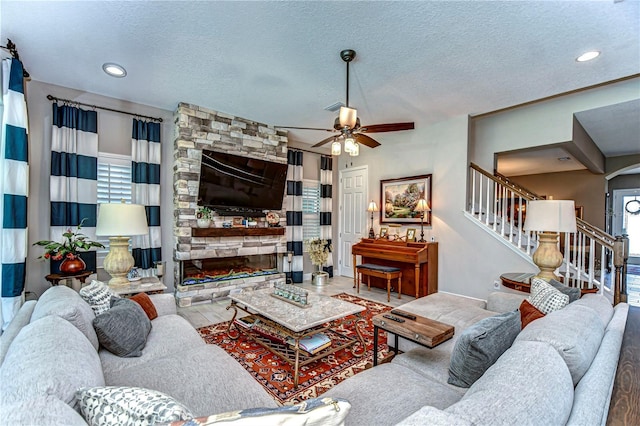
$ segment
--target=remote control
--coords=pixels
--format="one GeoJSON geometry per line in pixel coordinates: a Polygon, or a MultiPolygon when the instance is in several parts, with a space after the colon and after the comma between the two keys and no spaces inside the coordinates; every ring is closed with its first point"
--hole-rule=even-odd
{"type": "Polygon", "coordinates": [[[416,316],[412,314],[403,311],[397,310],[392,310],[391,313],[411,320],[416,320],[416,316]]]}
{"type": "Polygon", "coordinates": [[[388,314],[384,314],[383,317],[400,323],[405,322],[405,320],[401,318],[388,314]]]}

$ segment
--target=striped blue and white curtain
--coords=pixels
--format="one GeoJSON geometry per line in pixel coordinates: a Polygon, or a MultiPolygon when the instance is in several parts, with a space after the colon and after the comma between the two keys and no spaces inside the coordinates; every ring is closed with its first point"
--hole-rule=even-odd
{"type": "Polygon", "coordinates": [[[0,277],[2,304],[2,329],[3,331],[19,309],[25,282],[25,264],[27,252],[27,206],[29,167],[28,162],[28,125],[27,108],[24,93],[23,66],[18,59],[4,59],[2,63],[2,118],[0,150],[0,261],[1,266],[0,277]]]}
{"type": "Polygon", "coordinates": [[[132,253],[136,267],[140,268],[141,276],[149,276],[153,275],[154,262],[161,260],[160,195],[160,173],[161,153],[160,124],[133,119],[132,138],[132,203],[145,206],[150,234],[132,237],[132,253]]]}
{"type": "MultiPolygon", "coordinates": [[[[320,237],[327,241],[328,245],[332,246],[332,179],[333,175],[332,166],[332,157],[328,156],[321,156],[320,187],[320,237]]],[[[333,252],[328,257],[327,262],[322,269],[329,274],[329,277],[333,277],[333,252]]]]}
{"type": "MultiPolygon", "coordinates": [[[[286,233],[287,243],[287,252],[293,252],[293,260],[291,264],[291,270],[287,271],[287,277],[291,279],[293,283],[303,283],[303,172],[303,153],[300,151],[288,150],[287,191],[286,233]]],[[[288,268],[288,262],[285,262],[285,267],[288,268]]]]}
{"type": "MultiPolygon", "coordinates": [[[[52,106],[53,110],[51,150],[50,202],[50,239],[54,241],[62,241],[62,235],[67,229],[76,227],[82,222],[82,233],[95,240],[97,213],[97,161],[98,151],[97,112],[84,110],[70,105],[59,105],[55,101],[52,106]]],[[[96,272],[96,253],[94,249],[79,255],[85,262],[88,270],[96,272]]],[[[58,272],[60,262],[51,261],[51,272],[58,272]]]]}

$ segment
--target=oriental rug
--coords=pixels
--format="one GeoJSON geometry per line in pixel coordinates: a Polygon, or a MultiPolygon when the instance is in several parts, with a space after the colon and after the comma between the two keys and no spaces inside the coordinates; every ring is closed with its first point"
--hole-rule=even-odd
{"type": "MultiPolygon", "coordinates": [[[[389,306],[344,293],[332,296],[367,308],[359,315],[366,320],[366,326],[360,328],[366,344],[366,354],[360,357],[354,356],[349,349],[343,349],[300,368],[298,388],[293,387],[293,366],[283,360],[258,344],[241,334],[237,340],[230,339],[227,333],[229,321],[197,329],[206,343],[220,346],[235,359],[281,404],[294,404],[307,399],[317,397],[342,381],[370,367],[373,361],[373,325],[370,319],[375,315],[392,310],[389,306]]],[[[335,323],[334,330],[352,336],[356,336],[355,327],[357,316],[351,315],[335,323]]],[[[380,330],[378,338],[378,359],[382,359],[388,352],[386,332],[380,330]]]]}

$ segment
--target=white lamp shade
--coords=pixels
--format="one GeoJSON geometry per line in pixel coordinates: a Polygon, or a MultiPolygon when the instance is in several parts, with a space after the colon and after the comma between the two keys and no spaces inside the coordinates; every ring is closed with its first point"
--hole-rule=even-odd
{"type": "Polygon", "coordinates": [[[96,235],[101,236],[123,236],[144,235],[149,233],[146,214],[144,206],[135,204],[115,203],[100,204],[97,220],[96,229],[96,235]]]}
{"type": "Polygon", "coordinates": [[[346,107],[341,107],[339,115],[339,122],[341,127],[347,127],[352,130],[356,125],[357,115],[357,110],[352,108],[346,107]]]}
{"type": "Polygon", "coordinates": [[[569,232],[576,232],[576,226],[575,205],[573,200],[535,200],[528,202],[526,209],[526,214],[524,226],[524,230],[529,231],[569,232]]]}
{"type": "Polygon", "coordinates": [[[333,142],[331,146],[331,154],[337,156],[341,154],[341,143],[337,140],[333,142]]]}
{"type": "Polygon", "coordinates": [[[344,150],[347,153],[351,153],[355,148],[355,140],[351,137],[350,136],[346,138],[345,137],[344,150]]]}
{"type": "Polygon", "coordinates": [[[419,199],[414,210],[414,211],[421,212],[427,212],[431,210],[429,206],[427,201],[424,199],[419,199]]]}
{"type": "MultiPolygon", "coordinates": [[[[350,156],[358,156],[359,154],[359,145],[356,141],[353,146],[353,148],[349,153],[350,156]]],[[[346,149],[345,150],[346,152],[346,149]]]]}
{"type": "Polygon", "coordinates": [[[367,211],[372,212],[380,211],[379,210],[377,204],[376,205],[375,201],[371,201],[368,206],[367,211]]]}

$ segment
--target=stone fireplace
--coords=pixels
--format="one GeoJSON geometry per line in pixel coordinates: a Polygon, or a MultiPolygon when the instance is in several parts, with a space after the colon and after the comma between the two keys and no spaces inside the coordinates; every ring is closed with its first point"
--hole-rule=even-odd
{"type": "Polygon", "coordinates": [[[174,146],[174,234],[175,238],[174,257],[176,264],[174,279],[176,286],[176,297],[179,306],[189,306],[194,303],[206,302],[226,296],[235,289],[268,287],[278,280],[284,281],[282,270],[283,255],[286,251],[286,240],[284,233],[286,207],[283,202],[283,210],[277,212],[281,219],[280,227],[268,227],[263,218],[258,218],[258,226],[253,228],[223,228],[223,222],[231,222],[233,217],[215,216],[211,228],[197,228],[196,221],[197,200],[202,149],[206,149],[283,163],[287,161],[287,141],[286,133],[263,124],[189,104],[180,103],[175,115],[176,135],[174,146]]]}

